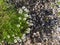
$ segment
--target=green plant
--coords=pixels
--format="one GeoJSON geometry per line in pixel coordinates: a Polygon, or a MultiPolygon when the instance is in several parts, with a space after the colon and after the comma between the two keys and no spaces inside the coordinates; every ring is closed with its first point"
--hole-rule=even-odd
{"type": "Polygon", "coordinates": [[[10,43],[11,42],[13,42],[15,38],[16,40],[17,37],[21,38],[24,33],[26,33],[26,29],[28,28],[27,19],[29,17],[27,12],[26,12],[22,9],[21,8],[17,9],[15,8],[14,4],[6,3],[5,1],[1,0],[0,3],[0,41],[3,41],[4,40],[10,43]]]}

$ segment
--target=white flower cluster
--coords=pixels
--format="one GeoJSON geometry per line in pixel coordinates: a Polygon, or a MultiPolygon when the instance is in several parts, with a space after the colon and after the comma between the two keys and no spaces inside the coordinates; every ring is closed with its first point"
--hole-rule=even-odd
{"type": "Polygon", "coordinates": [[[31,18],[31,16],[27,14],[24,14],[24,16],[23,20],[26,20],[27,18],[31,18]]]}
{"type": "MultiPolygon", "coordinates": [[[[31,18],[30,17],[28,14],[24,14],[24,19],[23,17],[24,22],[27,18],[31,18]]],[[[22,20],[22,17],[18,17],[19,20],[22,20]]]]}
{"type": "Polygon", "coordinates": [[[17,41],[21,42],[22,41],[19,37],[15,37],[14,42],[15,43],[17,43],[17,41]]]}
{"type": "Polygon", "coordinates": [[[29,11],[24,5],[22,8],[25,12],[29,12],[29,11]]]}
{"type": "MultiPolygon", "coordinates": [[[[24,9],[25,12],[28,12],[25,14],[24,15],[24,19],[23,17],[24,22],[27,18],[31,18],[31,16],[27,14],[29,12],[29,11],[24,5],[23,7],[18,9],[18,13],[22,14],[24,9]]],[[[22,20],[22,18],[20,17],[17,18],[20,20],[22,20]]],[[[16,26],[19,27],[19,25],[16,26]]]]}
{"type": "Polygon", "coordinates": [[[29,11],[24,5],[23,7],[18,9],[18,13],[21,14],[23,13],[23,10],[28,13],[29,11]]]}
{"type": "Polygon", "coordinates": [[[30,26],[34,25],[33,24],[31,19],[29,23],[28,20],[26,23],[30,26]]]}
{"type": "Polygon", "coordinates": [[[22,37],[23,42],[27,41],[26,40],[26,35],[24,33],[22,37]]]}
{"type": "MultiPolygon", "coordinates": [[[[34,24],[27,22],[29,21],[26,21],[27,20],[27,18],[31,18],[31,16],[27,14],[29,11],[24,5],[23,7],[18,9],[18,13],[21,14],[22,14],[23,18],[21,16],[19,17],[18,18],[19,21],[21,20],[25,21],[28,25],[32,25],[34,24]],[[23,10],[25,13],[26,14],[23,14],[23,10]]],[[[18,37],[14,37],[16,36],[12,35],[14,38],[14,40],[15,38],[14,43],[18,43],[16,42],[19,41],[21,42],[21,39],[18,37]]],[[[22,38],[21,36],[22,40],[26,41],[24,40],[26,40],[25,37],[26,39],[25,34],[23,34],[22,38]]],[[[25,29],[27,30],[26,33],[29,33],[31,29],[29,28],[25,29]]],[[[23,28],[24,27],[19,24],[17,24],[18,29],[19,27],[23,28]]],[[[32,22],[31,20],[30,22],[32,22]]],[[[22,22],[20,22],[20,23],[21,23],[22,22]]]]}

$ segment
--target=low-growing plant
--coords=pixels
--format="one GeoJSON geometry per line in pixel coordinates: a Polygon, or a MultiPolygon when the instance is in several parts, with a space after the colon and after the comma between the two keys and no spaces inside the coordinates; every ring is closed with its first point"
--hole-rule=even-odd
{"type": "Polygon", "coordinates": [[[5,2],[4,0],[0,0],[0,41],[4,41],[4,40],[10,43],[15,41],[15,43],[17,39],[19,36],[19,40],[21,38],[24,33],[26,33],[26,31],[28,27],[27,21],[28,17],[29,17],[27,12],[24,10],[20,8],[16,9],[18,8],[15,8],[15,5],[10,3],[5,2]]]}

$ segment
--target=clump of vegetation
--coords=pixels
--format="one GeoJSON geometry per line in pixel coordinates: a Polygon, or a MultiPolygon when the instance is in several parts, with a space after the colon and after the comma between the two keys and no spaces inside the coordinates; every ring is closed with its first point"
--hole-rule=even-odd
{"type": "Polygon", "coordinates": [[[27,18],[29,17],[28,14],[28,10],[26,9],[27,10],[20,9],[22,8],[16,9],[14,4],[8,3],[7,4],[4,0],[0,0],[0,41],[3,41],[4,40],[10,43],[10,42],[14,42],[15,39],[15,43],[18,37],[20,39],[25,32],[26,34],[27,27],[28,29],[27,18]]]}

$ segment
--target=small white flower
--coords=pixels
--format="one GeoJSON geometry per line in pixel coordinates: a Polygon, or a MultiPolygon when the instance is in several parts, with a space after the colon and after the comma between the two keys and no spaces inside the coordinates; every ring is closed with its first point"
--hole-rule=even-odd
{"type": "Polygon", "coordinates": [[[21,17],[19,17],[19,20],[21,20],[21,17]]]}
{"type": "Polygon", "coordinates": [[[21,9],[19,9],[18,13],[22,14],[23,12],[23,10],[21,9]]]}
{"type": "Polygon", "coordinates": [[[14,43],[17,43],[17,40],[15,38],[14,43]]]}
{"type": "Polygon", "coordinates": [[[29,26],[32,26],[33,24],[34,23],[30,23],[29,26]]]}
{"type": "Polygon", "coordinates": [[[33,24],[33,23],[27,21],[26,23],[30,26],[34,25],[33,24]]]}
{"type": "Polygon", "coordinates": [[[29,12],[29,11],[26,7],[24,10],[25,12],[29,12]]]}
{"type": "Polygon", "coordinates": [[[18,40],[21,38],[17,37],[15,38],[18,40]]]}
{"type": "Polygon", "coordinates": [[[21,42],[21,40],[18,36],[16,39],[20,42],[21,42]]]}
{"type": "Polygon", "coordinates": [[[16,35],[13,34],[12,36],[14,37],[16,35]]]}
{"type": "Polygon", "coordinates": [[[23,34],[22,39],[25,39],[25,34],[23,34]]]}
{"type": "Polygon", "coordinates": [[[30,14],[28,17],[31,18],[32,18],[30,14]]]}
{"type": "Polygon", "coordinates": [[[25,9],[27,7],[23,6],[22,9],[25,9]]]}
{"type": "Polygon", "coordinates": [[[26,33],[29,33],[31,29],[29,28],[28,27],[26,33]]]}
{"type": "Polygon", "coordinates": [[[28,14],[23,15],[26,17],[28,17],[28,14]]]}
{"type": "Polygon", "coordinates": [[[21,42],[23,40],[19,39],[18,41],[21,42]]]}
{"type": "Polygon", "coordinates": [[[23,20],[26,20],[28,18],[23,18],[23,20]]]}
{"type": "Polygon", "coordinates": [[[7,35],[8,38],[10,38],[10,35],[7,35]]]}
{"type": "Polygon", "coordinates": [[[25,23],[30,24],[28,21],[25,23]]]}
{"type": "Polygon", "coordinates": [[[17,27],[20,27],[20,24],[17,24],[17,27]]]}
{"type": "Polygon", "coordinates": [[[15,35],[14,38],[16,39],[15,35]]]}
{"type": "Polygon", "coordinates": [[[31,23],[34,21],[30,20],[28,21],[31,23]]]}
{"type": "Polygon", "coordinates": [[[29,28],[27,28],[27,30],[32,30],[29,28]]]}

